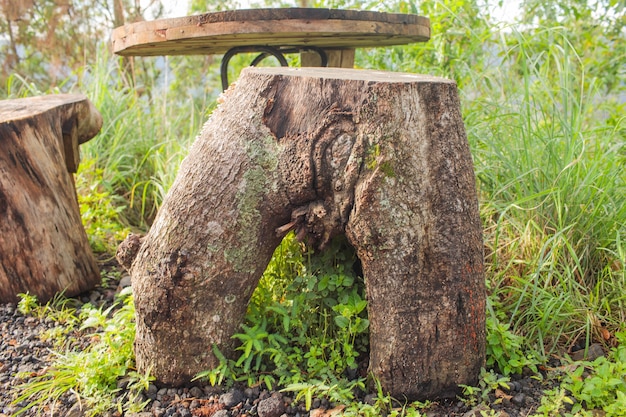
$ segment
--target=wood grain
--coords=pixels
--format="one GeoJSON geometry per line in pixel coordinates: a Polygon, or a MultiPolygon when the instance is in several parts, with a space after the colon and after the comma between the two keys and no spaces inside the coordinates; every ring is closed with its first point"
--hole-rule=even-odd
{"type": "Polygon", "coordinates": [[[18,302],[17,294],[27,292],[38,297],[39,301],[45,302],[64,290],[66,296],[73,296],[92,288],[101,281],[98,268],[82,224],[72,174],[78,167],[78,144],[87,141],[98,132],[103,119],[84,95],[51,95],[31,98],[0,101],[0,302],[18,302]]]}
{"type": "Polygon", "coordinates": [[[358,47],[374,47],[396,45],[427,41],[430,37],[430,24],[428,18],[414,15],[362,11],[301,8],[257,9],[228,11],[130,24],[114,29],[112,36],[113,49],[115,53],[126,56],[188,55],[199,54],[222,54],[232,47],[260,45],[277,47],[286,46],[314,46],[322,48],[350,49],[358,47]]]}

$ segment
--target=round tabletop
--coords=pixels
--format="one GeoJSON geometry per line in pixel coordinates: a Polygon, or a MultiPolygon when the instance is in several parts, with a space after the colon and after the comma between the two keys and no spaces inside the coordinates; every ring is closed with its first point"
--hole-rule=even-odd
{"type": "Polygon", "coordinates": [[[133,23],[114,29],[112,39],[114,53],[126,56],[144,56],[222,54],[235,47],[247,46],[296,47],[312,47],[328,49],[351,49],[361,47],[375,47],[397,45],[428,41],[430,37],[430,19],[418,15],[349,10],[310,8],[274,8],[270,9],[251,9],[217,12],[183,17],[133,23]]]}

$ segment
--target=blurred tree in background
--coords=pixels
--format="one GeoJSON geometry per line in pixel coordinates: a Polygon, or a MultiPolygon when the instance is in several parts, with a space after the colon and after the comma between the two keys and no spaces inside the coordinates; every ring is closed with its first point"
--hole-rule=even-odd
{"type": "Polygon", "coordinates": [[[98,47],[108,42],[111,28],[125,23],[143,20],[148,11],[152,18],[159,17],[163,9],[161,0],[153,0],[143,7],[138,0],[0,0],[0,57],[1,67],[0,80],[4,86],[10,74],[18,74],[32,82],[45,87],[53,87],[72,80],[72,76],[79,74],[81,68],[94,63],[98,47]]]}

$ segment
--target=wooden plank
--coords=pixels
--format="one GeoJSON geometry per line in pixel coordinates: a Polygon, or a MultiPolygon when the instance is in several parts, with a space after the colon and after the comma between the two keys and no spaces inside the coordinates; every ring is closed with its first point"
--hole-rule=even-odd
{"type": "Polygon", "coordinates": [[[165,27],[172,27],[192,25],[200,25],[238,21],[243,22],[250,21],[299,19],[310,20],[325,20],[329,19],[373,21],[395,23],[429,25],[429,18],[413,14],[387,13],[382,12],[313,8],[269,8],[267,9],[246,9],[215,12],[189,16],[138,22],[125,26],[131,26],[141,31],[156,30],[165,27]]]}
{"type": "MultiPolygon", "coordinates": [[[[334,68],[353,68],[354,65],[355,49],[339,49],[331,50],[327,49],[323,51],[326,53],[328,60],[327,66],[334,68]]],[[[322,63],[320,55],[315,52],[303,51],[301,54],[301,67],[320,67],[322,63]]]]}
{"type": "Polygon", "coordinates": [[[327,50],[328,60],[328,67],[347,68],[354,68],[355,49],[340,49],[338,50],[327,50]]]}
{"type": "Polygon", "coordinates": [[[114,52],[121,55],[149,56],[203,54],[222,54],[232,47],[257,45],[272,46],[308,45],[324,48],[345,48],[385,46],[427,41],[430,36],[429,20],[420,16],[346,10],[310,9],[290,9],[261,9],[232,11],[130,24],[115,29],[112,36],[114,52]]]}

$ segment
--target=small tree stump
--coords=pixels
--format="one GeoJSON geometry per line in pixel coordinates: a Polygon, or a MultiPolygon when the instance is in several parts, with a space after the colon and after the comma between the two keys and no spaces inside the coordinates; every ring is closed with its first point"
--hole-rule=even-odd
{"type": "Polygon", "coordinates": [[[474,384],[485,359],[485,293],[481,230],[472,162],[460,113],[456,85],[448,80],[428,76],[342,69],[246,68],[236,86],[227,91],[224,102],[215,110],[182,165],[148,235],[123,253],[138,251],[130,268],[137,311],[136,357],[140,372],[151,371],[161,383],[176,385],[187,383],[197,372],[216,367],[219,362],[212,352],[213,344],[232,358],[236,342],[230,337],[238,331],[250,297],[282,236],[290,229],[320,249],[334,236],[345,233],[361,260],[367,288],[370,329],[370,370],[381,382],[384,390],[399,398],[418,399],[454,396],[460,384],[474,384]]]}
{"type": "Polygon", "coordinates": [[[29,292],[45,302],[61,291],[70,296],[91,289],[100,279],[98,268],[81,221],[72,174],[77,171],[79,159],[78,145],[95,136],[102,125],[101,116],[83,95],[52,95],[31,98],[0,101],[0,302],[16,302],[18,293],[29,292]]]}

